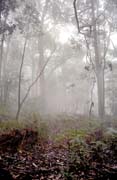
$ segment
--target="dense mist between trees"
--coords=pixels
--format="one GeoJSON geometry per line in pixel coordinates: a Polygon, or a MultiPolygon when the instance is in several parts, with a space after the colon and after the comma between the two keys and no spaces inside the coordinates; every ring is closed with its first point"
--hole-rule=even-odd
{"type": "Polygon", "coordinates": [[[55,117],[57,115],[79,116],[86,117],[90,119],[101,119],[102,121],[116,119],[117,115],[117,30],[117,5],[116,0],[94,0],[96,1],[90,0],[38,0],[7,0],[5,1],[1,0],[0,3],[0,110],[1,118],[3,115],[17,119],[27,118],[33,113],[39,114],[39,116],[51,116],[55,117]]]}
{"type": "Polygon", "coordinates": [[[0,180],[104,180],[112,180],[117,179],[117,81],[117,0],[0,0],[0,180]]]}

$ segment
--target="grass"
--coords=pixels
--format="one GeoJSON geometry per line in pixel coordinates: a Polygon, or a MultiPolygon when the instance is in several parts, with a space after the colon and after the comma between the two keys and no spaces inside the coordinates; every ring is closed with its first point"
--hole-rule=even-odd
{"type": "MultiPolygon", "coordinates": [[[[53,117],[55,118],[49,116],[45,118],[41,118],[41,116],[37,114],[33,114],[26,119],[20,119],[19,121],[13,120],[0,122],[0,127],[1,131],[6,131],[14,129],[19,129],[30,128],[38,131],[38,136],[40,141],[38,141],[39,149],[35,148],[33,150],[35,155],[35,149],[36,151],[36,159],[31,152],[32,158],[29,158],[28,166],[32,164],[32,160],[36,160],[37,166],[37,150],[38,154],[39,163],[43,161],[44,165],[48,162],[48,164],[44,169],[44,175],[42,174],[43,178],[45,174],[45,169],[46,168],[51,171],[52,167],[56,168],[56,167],[60,168],[59,175],[62,174],[63,179],[95,179],[95,175],[98,180],[103,175],[103,179],[107,179],[105,174],[109,168],[110,173],[110,167],[115,166],[114,162],[116,157],[116,141],[117,136],[108,134],[105,136],[104,132],[100,129],[100,125],[99,121],[89,119],[81,117],[65,116],[53,117]],[[49,152],[50,153],[45,155],[47,156],[43,156],[45,147],[48,149],[45,153],[49,152]],[[43,140],[48,140],[49,137],[52,143],[48,143],[43,140]],[[45,161],[45,157],[49,157],[49,159],[45,161]],[[42,149],[40,148],[41,143],[42,143],[42,149]],[[48,146],[43,146],[45,144],[48,146]],[[47,147],[52,147],[50,149],[47,147]],[[101,170],[99,174],[100,168],[101,170]],[[42,152],[42,157],[41,155],[42,152]],[[51,163],[51,167],[50,166],[51,163]]],[[[23,149],[27,143],[23,138],[22,144],[18,148],[18,152],[20,152],[20,155],[23,154],[23,149]]],[[[22,160],[21,162],[21,169],[22,167],[22,160]]],[[[28,160],[26,157],[26,163],[28,160]]],[[[47,176],[46,179],[50,179],[47,176]]],[[[12,137],[13,141],[14,143],[14,139],[12,137]]],[[[34,166],[33,169],[34,172],[34,166]]],[[[22,136],[25,137],[27,136],[22,136]]],[[[32,151],[32,146],[31,149],[32,151]]],[[[26,151],[25,154],[26,156],[26,151]]],[[[32,165],[31,168],[32,170],[32,165]]],[[[55,172],[56,174],[56,169],[55,172]]]]}
{"type": "Polygon", "coordinates": [[[80,116],[82,117],[67,115],[59,115],[52,117],[54,116],[47,116],[43,118],[37,113],[32,113],[32,114],[28,116],[24,119],[20,119],[19,121],[13,120],[15,119],[8,120],[4,120],[0,122],[0,130],[1,132],[15,129],[19,129],[30,128],[37,130],[40,138],[45,139],[49,138],[57,142],[61,141],[67,137],[69,139],[77,139],[85,137],[87,134],[92,132],[96,130],[94,129],[99,129],[101,125],[100,121],[95,119],[89,119],[86,117],[80,116]]]}
{"type": "Polygon", "coordinates": [[[18,120],[18,121],[14,119],[4,120],[4,118],[1,122],[0,120],[0,131],[1,133],[6,132],[8,132],[15,129],[21,130],[24,129],[32,129],[37,131],[38,133],[39,138],[44,140],[47,139],[48,139],[49,133],[49,132],[48,128],[47,123],[46,123],[39,117],[34,114],[31,116],[26,120],[22,119],[18,120]]]}
{"type": "Polygon", "coordinates": [[[0,124],[0,132],[4,132],[9,131],[15,129],[22,129],[26,127],[25,124],[19,122],[15,120],[9,120],[5,121],[1,121],[0,124]]]}

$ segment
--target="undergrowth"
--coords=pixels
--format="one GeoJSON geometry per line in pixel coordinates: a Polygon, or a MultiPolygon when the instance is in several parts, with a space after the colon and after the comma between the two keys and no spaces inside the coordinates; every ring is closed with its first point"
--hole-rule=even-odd
{"type": "Polygon", "coordinates": [[[115,179],[116,175],[116,167],[117,161],[116,157],[117,147],[117,135],[116,130],[111,132],[111,131],[105,129],[101,129],[99,124],[95,120],[93,121],[89,120],[89,121],[82,119],[82,123],[79,119],[69,120],[58,120],[56,121],[44,119],[36,114],[32,114],[32,116],[25,121],[22,119],[18,121],[14,120],[0,122],[0,130],[7,133],[1,133],[0,140],[0,147],[3,154],[2,159],[4,165],[8,167],[8,164],[5,162],[9,163],[9,168],[11,172],[13,172],[17,162],[18,166],[21,172],[19,173],[19,169],[15,171],[19,174],[22,173],[22,166],[25,174],[30,172],[31,176],[40,179],[45,177],[45,179],[51,179],[78,180],[87,180],[91,179],[96,180],[111,180],[115,179]],[[4,154],[6,150],[10,153],[9,158],[11,157],[11,152],[15,152],[16,154],[12,153],[12,157],[13,161],[12,166],[4,154]],[[9,133],[6,131],[10,131],[9,133]]]}

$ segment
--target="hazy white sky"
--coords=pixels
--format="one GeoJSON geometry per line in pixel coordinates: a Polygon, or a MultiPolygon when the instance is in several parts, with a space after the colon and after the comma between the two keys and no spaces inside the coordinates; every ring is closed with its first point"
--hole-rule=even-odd
{"type": "Polygon", "coordinates": [[[111,38],[115,46],[117,46],[117,33],[113,33],[113,35],[111,35],[111,38]]]}
{"type": "MultiPolygon", "coordinates": [[[[61,41],[59,42],[63,44],[67,43],[67,42],[72,35],[73,37],[73,35],[75,32],[76,28],[72,25],[64,25],[63,27],[61,24],[59,28],[58,26],[59,31],[59,35],[58,40],[61,41]]],[[[111,36],[111,38],[115,46],[117,46],[117,33],[113,33],[111,36]]]]}
{"type": "Polygon", "coordinates": [[[71,36],[73,36],[75,29],[73,25],[63,25],[65,26],[61,26],[59,30],[59,39],[60,43],[64,44],[67,43],[67,42],[71,36]]]}

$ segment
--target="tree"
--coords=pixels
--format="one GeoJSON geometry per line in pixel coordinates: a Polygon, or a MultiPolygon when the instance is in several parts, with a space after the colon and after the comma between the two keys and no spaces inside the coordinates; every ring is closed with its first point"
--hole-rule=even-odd
{"type": "MultiPolygon", "coordinates": [[[[30,29],[32,30],[32,26],[33,26],[33,29],[35,25],[39,25],[36,23],[39,23],[38,19],[36,19],[37,12],[34,7],[26,4],[26,6],[23,11],[24,17],[21,16],[19,19],[19,16],[17,20],[18,22],[18,26],[22,34],[23,32],[25,36],[25,38],[24,45],[22,55],[20,67],[19,71],[18,84],[18,106],[16,114],[16,119],[18,120],[21,109],[23,104],[25,100],[24,99],[26,98],[21,99],[21,93],[22,77],[22,73],[25,57],[26,48],[28,40],[32,34],[32,31],[31,32],[30,29]]],[[[28,96],[27,94],[26,96],[28,96]]]]}
{"type": "Polygon", "coordinates": [[[3,91],[5,91],[5,77],[4,79],[5,75],[4,74],[5,72],[3,67],[5,66],[5,60],[3,59],[4,51],[4,43],[7,37],[11,35],[15,29],[15,25],[12,21],[12,23],[9,23],[8,19],[10,12],[16,11],[15,10],[17,6],[17,4],[16,0],[5,0],[7,1],[1,0],[0,3],[0,37],[1,35],[0,42],[0,98],[1,104],[5,104],[5,94],[7,94],[3,91]]]}
{"type": "Polygon", "coordinates": [[[73,4],[74,8],[76,22],[77,24],[78,34],[83,37],[86,44],[87,52],[90,63],[90,64],[95,72],[96,77],[97,81],[97,87],[98,107],[98,114],[100,119],[104,119],[105,113],[105,82],[104,73],[105,69],[106,57],[108,50],[110,42],[111,25],[110,21],[110,17],[108,11],[106,11],[105,6],[105,0],[103,4],[101,4],[101,1],[88,0],[84,1],[80,1],[74,0],[73,4]]]}

